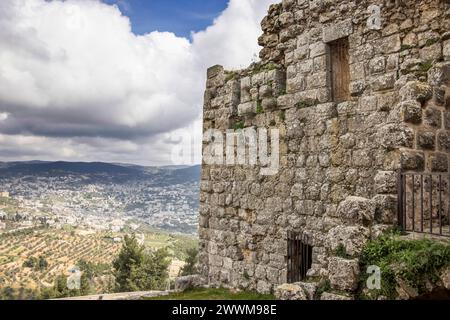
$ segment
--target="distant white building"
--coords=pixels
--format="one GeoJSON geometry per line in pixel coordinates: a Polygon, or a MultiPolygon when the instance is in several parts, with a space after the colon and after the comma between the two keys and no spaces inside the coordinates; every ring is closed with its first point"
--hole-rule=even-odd
{"type": "Polygon", "coordinates": [[[110,230],[113,232],[120,232],[122,229],[122,227],[118,226],[114,226],[114,225],[110,227],[110,230]]]}
{"type": "Polygon", "coordinates": [[[9,192],[3,191],[1,192],[0,193],[0,197],[7,198],[11,197],[10,196],[9,192]]]}

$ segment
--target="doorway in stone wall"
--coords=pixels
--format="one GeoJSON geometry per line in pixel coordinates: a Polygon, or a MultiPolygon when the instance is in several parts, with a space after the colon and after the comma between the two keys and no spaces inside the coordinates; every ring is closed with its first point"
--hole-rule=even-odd
{"type": "Polygon", "coordinates": [[[309,244],[310,242],[308,236],[293,232],[288,232],[287,239],[287,283],[293,283],[298,282],[306,279],[308,270],[311,269],[312,263],[312,251],[313,247],[309,244]]]}

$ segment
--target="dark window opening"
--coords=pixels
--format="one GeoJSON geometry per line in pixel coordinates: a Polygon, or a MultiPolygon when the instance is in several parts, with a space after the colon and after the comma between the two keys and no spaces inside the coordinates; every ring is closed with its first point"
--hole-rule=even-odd
{"type": "Polygon", "coordinates": [[[288,233],[287,272],[287,283],[293,283],[298,282],[306,279],[308,270],[310,270],[312,265],[312,251],[313,247],[308,244],[310,239],[306,236],[303,236],[297,233],[290,232],[288,233]]]}
{"type": "Polygon", "coordinates": [[[349,51],[349,45],[348,38],[343,38],[332,42],[328,44],[329,48],[329,56],[330,62],[329,66],[330,72],[331,92],[333,101],[339,103],[344,101],[349,100],[350,95],[350,91],[349,87],[350,83],[349,51]]]}

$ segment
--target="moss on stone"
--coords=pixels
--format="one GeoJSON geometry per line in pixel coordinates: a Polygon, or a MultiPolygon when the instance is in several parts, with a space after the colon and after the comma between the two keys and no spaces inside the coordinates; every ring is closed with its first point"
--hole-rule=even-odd
{"type": "Polygon", "coordinates": [[[261,114],[264,113],[264,108],[262,106],[261,102],[258,101],[256,111],[257,114],[261,114]]]}

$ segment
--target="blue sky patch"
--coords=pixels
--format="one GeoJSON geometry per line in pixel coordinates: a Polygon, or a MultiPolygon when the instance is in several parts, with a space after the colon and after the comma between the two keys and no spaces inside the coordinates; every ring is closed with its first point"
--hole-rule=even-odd
{"type": "Polygon", "coordinates": [[[200,31],[211,25],[213,21],[227,6],[229,0],[102,0],[108,4],[117,4],[123,14],[129,17],[132,23],[133,32],[136,34],[144,34],[153,31],[167,31],[172,32],[179,36],[190,38],[191,31],[200,31]]]}

